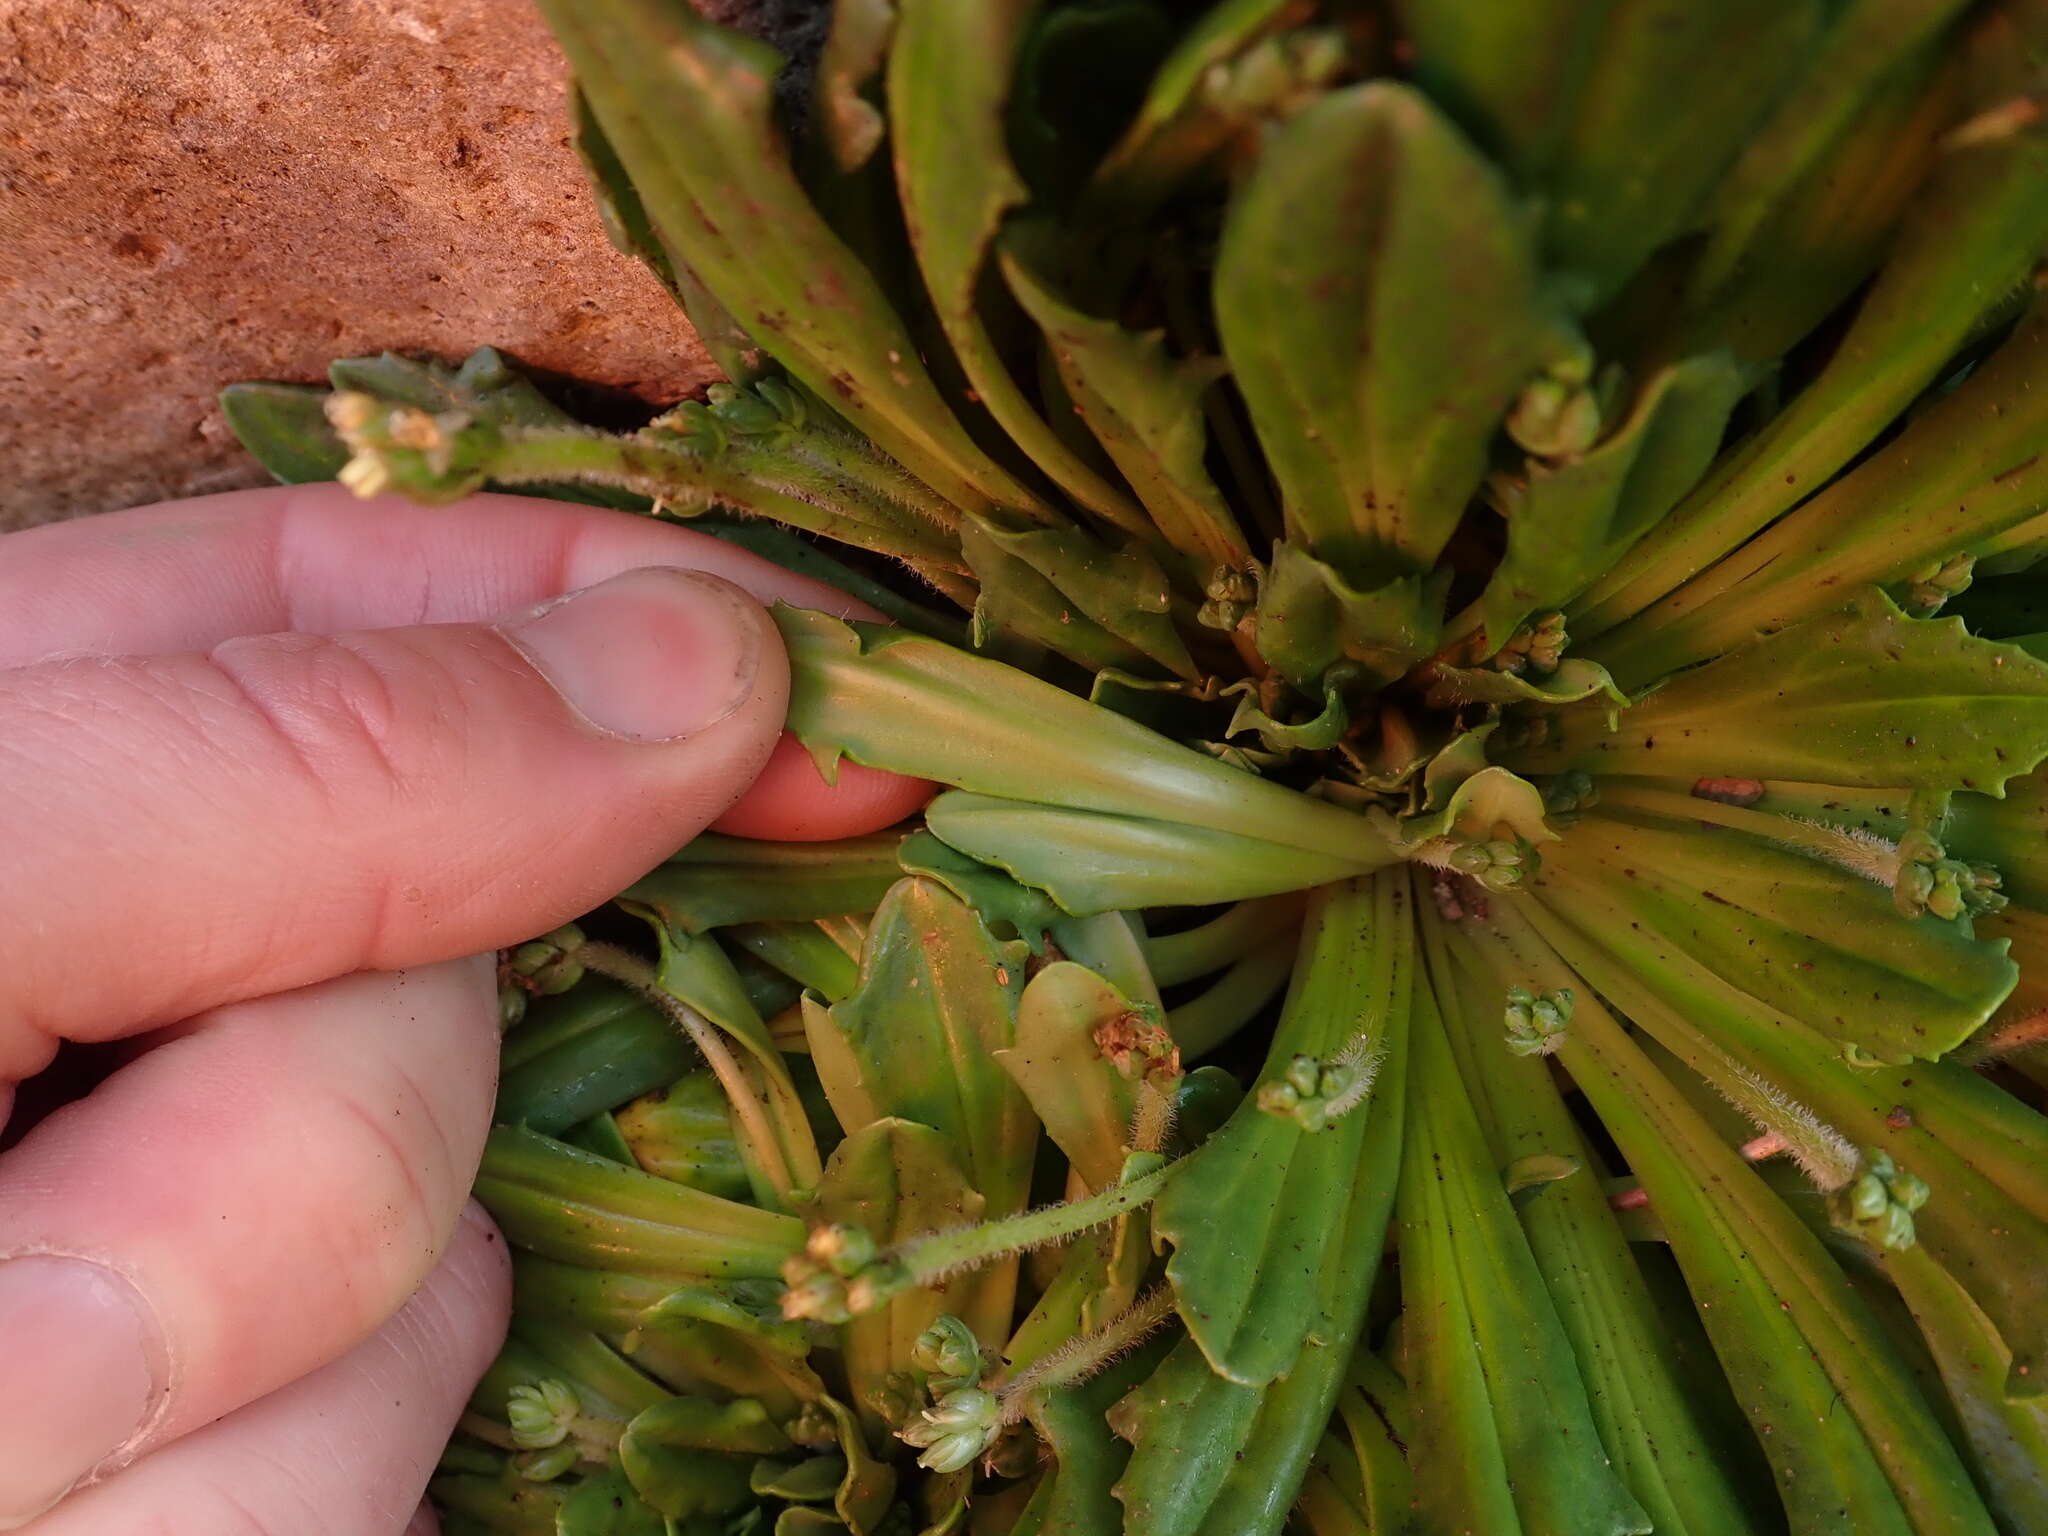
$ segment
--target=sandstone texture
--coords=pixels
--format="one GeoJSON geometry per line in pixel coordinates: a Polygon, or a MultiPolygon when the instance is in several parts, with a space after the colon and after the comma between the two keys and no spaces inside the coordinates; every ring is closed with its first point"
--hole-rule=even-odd
{"type": "Polygon", "coordinates": [[[317,380],[329,358],[388,349],[457,357],[486,342],[529,364],[667,402],[706,383],[715,372],[657,283],[605,241],[567,138],[562,62],[526,0],[0,0],[0,528],[263,481],[213,407],[214,392],[235,379],[317,380]]]}

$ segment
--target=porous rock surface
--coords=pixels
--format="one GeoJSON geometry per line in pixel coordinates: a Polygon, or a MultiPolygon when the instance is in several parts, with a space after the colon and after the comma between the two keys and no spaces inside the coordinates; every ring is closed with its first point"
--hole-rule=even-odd
{"type": "MultiPolygon", "coordinates": [[[[330,357],[389,349],[457,357],[486,342],[538,367],[669,402],[706,383],[716,372],[657,283],[605,241],[567,137],[562,61],[527,0],[0,0],[0,528],[264,481],[229,433],[213,401],[222,384],[245,378],[316,381],[330,357]]],[[[705,8],[814,31],[816,3],[713,0],[705,8]]]]}

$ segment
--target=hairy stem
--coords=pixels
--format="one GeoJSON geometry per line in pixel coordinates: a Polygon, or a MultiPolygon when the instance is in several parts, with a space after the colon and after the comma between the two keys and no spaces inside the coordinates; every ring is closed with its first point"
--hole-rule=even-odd
{"type": "Polygon", "coordinates": [[[794,1178],[758,1096],[742,1065],[726,1044],[723,1032],[693,1008],[663,989],[652,964],[614,945],[592,942],[583,944],[575,956],[589,970],[625,985],[661,1010],[696,1046],[721,1084],[752,1149],[772,1185],[787,1198],[794,1187],[794,1178]]]}

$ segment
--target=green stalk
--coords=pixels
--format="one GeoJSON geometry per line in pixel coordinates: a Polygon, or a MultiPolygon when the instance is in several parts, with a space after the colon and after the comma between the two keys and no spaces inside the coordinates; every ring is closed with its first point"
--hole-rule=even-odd
{"type": "Polygon", "coordinates": [[[1215,1050],[1252,1020],[1283,989],[1294,966],[1296,953],[1284,930],[1231,965],[1204,993],[1167,1013],[1167,1027],[1185,1059],[1197,1060],[1215,1050]]]}
{"type": "Polygon", "coordinates": [[[1026,1417],[1033,1397],[1081,1383],[1133,1348],[1174,1316],[1175,1300],[1171,1287],[1160,1284],[1095,1333],[1076,1337],[995,1384],[994,1391],[1003,1404],[1002,1422],[1015,1425],[1026,1417]]]}
{"type": "MultiPolygon", "coordinates": [[[[783,1142],[751,1077],[726,1043],[725,1034],[698,1011],[662,987],[656,968],[637,956],[609,944],[586,943],[576,955],[590,970],[626,985],[660,1010],[696,1047],[723,1087],[751,1155],[759,1161],[773,1188],[786,1202],[800,1183],[785,1151],[783,1142]]],[[[806,1167],[801,1184],[807,1188],[815,1183],[816,1171],[806,1167]]]]}
{"type": "Polygon", "coordinates": [[[1171,1163],[1076,1201],[1037,1208],[1014,1216],[913,1240],[888,1255],[906,1272],[908,1285],[931,1286],[953,1274],[1000,1258],[1046,1246],[1107,1223],[1152,1201],[1179,1170],[1180,1163],[1171,1163]]]}
{"type": "Polygon", "coordinates": [[[528,429],[507,433],[484,463],[489,479],[508,485],[565,482],[609,485],[629,489],[687,514],[725,506],[904,561],[949,597],[972,599],[971,574],[953,546],[911,524],[893,505],[861,496],[855,488],[774,452],[749,452],[736,442],[714,459],[635,438],[625,438],[579,429],[528,429]]]}
{"type": "Polygon", "coordinates": [[[1158,987],[1172,986],[1220,971],[1262,948],[1299,920],[1299,901],[1290,895],[1242,902],[1201,925],[1169,935],[1147,936],[1143,943],[1146,961],[1158,987]]]}

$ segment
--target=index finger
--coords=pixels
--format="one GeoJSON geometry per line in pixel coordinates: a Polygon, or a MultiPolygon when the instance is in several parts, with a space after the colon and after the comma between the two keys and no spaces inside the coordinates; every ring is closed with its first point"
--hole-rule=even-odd
{"type": "Polygon", "coordinates": [[[790,572],[710,535],[622,512],[518,496],[484,493],[447,507],[425,509],[391,496],[358,501],[339,485],[319,484],[238,491],[53,524],[0,538],[0,669],[70,654],[128,655],[203,650],[235,636],[293,632],[322,634],[430,623],[478,622],[647,565],[684,566],[724,578],[766,602],[783,601],[848,617],[879,618],[872,608],[836,588],[790,572]]]}

